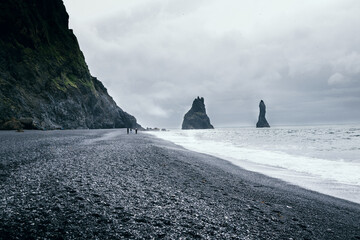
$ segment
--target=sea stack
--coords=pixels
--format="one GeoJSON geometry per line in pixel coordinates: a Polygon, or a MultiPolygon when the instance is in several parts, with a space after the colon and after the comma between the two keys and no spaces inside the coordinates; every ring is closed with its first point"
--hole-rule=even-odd
{"type": "Polygon", "coordinates": [[[263,100],[261,100],[259,106],[260,111],[258,121],[256,125],[257,128],[271,127],[270,126],[265,117],[266,112],[266,108],[265,104],[263,100]]]}
{"type": "Polygon", "coordinates": [[[69,18],[62,0],[1,0],[0,7],[0,129],[46,129],[109,128],[140,127],[134,117],[122,110],[108,93],[103,84],[96,78],[91,75],[73,31],[67,27],[69,18]]]}
{"type": "Polygon", "coordinates": [[[215,128],[211,125],[209,117],[207,116],[203,97],[197,97],[193,102],[191,109],[185,114],[184,119],[182,125],[182,129],[211,129],[215,128]]]}

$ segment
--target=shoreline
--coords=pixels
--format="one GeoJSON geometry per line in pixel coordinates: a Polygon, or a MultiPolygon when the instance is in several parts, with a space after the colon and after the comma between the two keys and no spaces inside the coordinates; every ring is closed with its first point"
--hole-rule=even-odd
{"type": "MultiPolygon", "coordinates": [[[[158,132],[148,133],[163,140],[169,141],[191,151],[210,155],[227,161],[245,170],[256,172],[269,177],[281,180],[293,185],[323,194],[360,204],[360,186],[354,183],[359,179],[358,172],[360,166],[357,162],[338,160],[331,160],[311,155],[303,155],[289,151],[283,151],[276,148],[278,143],[273,150],[268,147],[264,149],[251,146],[238,146],[236,142],[232,142],[234,136],[230,136],[231,140],[223,138],[221,131],[216,134],[211,134],[211,131],[207,132],[196,131],[186,134],[178,130],[166,133],[158,132]],[[220,137],[219,141],[213,139],[214,135],[220,137]],[[209,141],[206,137],[210,137],[209,141]]],[[[234,133],[239,129],[233,129],[234,133]]],[[[244,138],[248,137],[246,132],[244,138]]],[[[237,132],[239,135],[243,132],[237,132]]],[[[226,132],[226,136],[230,133],[226,132]]]]}
{"type": "Polygon", "coordinates": [[[133,238],[172,238],[257,239],[360,239],[360,205],[304,189],[264,175],[242,169],[226,161],[212,156],[190,151],[171,143],[143,133],[127,135],[125,130],[90,130],[47,132],[36,131],[17,133],[0,134],[3,144],[0,150],[4,153],[1,159],[0,239],[13,239],[26,236],[33,238],[95,238],[110,239],[133,238]]]}

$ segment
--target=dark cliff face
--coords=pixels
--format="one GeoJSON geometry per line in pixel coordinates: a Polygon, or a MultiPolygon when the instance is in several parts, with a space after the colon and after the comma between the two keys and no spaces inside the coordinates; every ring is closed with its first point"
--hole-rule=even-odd
{"type": "Polygon", "coordinates": [[[261,100],[259,106],[260,111],[258,121],[256,125],[257,128],[270,127],[270,126],[267,121],[265,117],[266,111],[266,107],[263,101],[264,100],[261,100]]]}
{"type": "Polygon", "coordinates": [[[61,0],[1,0],[0,7],[0,129],[12,129],[22,127],[40,129],[69,128],[108,128],[133,127],[137,126],[136,119],[119,108],[114,101],[108,94],[106,89],[100,81],[90,75],[88,68],[75,36],[68,26],[68,15],[61,0]]]}
{"type": "Polygon", "coordinates": [[[193,101],[192,108],[185,114],[182,126],[182,129],[213,129],[214,127],[210,124],[210,120],[206,113],[205,105],[204,102],[204,98],[200,98],[198,97],[193,101]]]}

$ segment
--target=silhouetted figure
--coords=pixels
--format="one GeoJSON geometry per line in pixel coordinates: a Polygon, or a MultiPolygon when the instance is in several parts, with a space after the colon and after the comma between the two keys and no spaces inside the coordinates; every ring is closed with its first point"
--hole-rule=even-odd
{"type": "Polygon", "coordinates": [[[137,134],[138,129],[136,127],[135,130],[135,134],[137,134]]]}
{"type": "Polygon", "coordinates": [[[129,134],[129,128],[127,128],[127,134],[129,134]]]}

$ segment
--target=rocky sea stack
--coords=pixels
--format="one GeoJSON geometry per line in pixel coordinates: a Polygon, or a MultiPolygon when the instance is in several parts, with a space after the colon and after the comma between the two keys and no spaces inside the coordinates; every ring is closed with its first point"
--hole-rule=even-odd
{"type": "Polygon", "coordinates": [[[259,105],[260,111],[258,121],[256,125],[257,129],[258,128],[270,127],[270,126],[265,117],[266,111],[266,107],[263,100],[261,100],[259,105]]]}
{"type": "Polygon", "coordinates": [[[204,98],[197,97],[193,102],[191,109],[185,114],[184,119],[182,125],[182,129],[212,129],[215,128],[211,125],[209,117],[207,116],[204,102],[204,98]]]}
{"type": "Polygon", "coordinates": [[[101,82],[91,75],[75,36],[68,26],[68,15],[63,4],[62,0],[1,0],[0,7],[0,129],[8,129],[27,128],[36,129],[109,128],[134,127],[138,126],[134,117],[128,114],[118,107],[101,82]]]}

